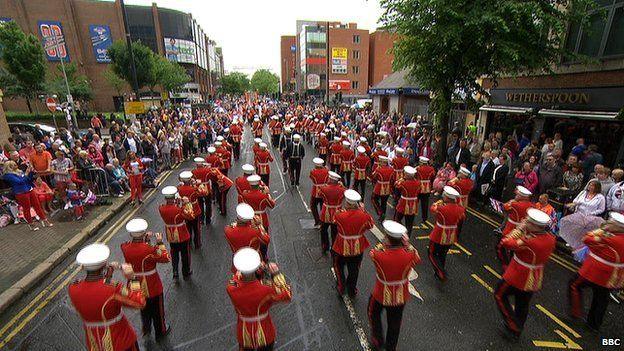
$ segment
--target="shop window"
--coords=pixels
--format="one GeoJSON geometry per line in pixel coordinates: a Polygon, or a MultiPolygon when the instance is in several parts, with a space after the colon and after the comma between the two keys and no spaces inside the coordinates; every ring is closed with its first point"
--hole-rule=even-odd
{"type": "Polygon", "coordinates": [[[620,55],[624,54],[624,7],[620,7],[615,10],[605,50],[605,55],[620,55]]]}

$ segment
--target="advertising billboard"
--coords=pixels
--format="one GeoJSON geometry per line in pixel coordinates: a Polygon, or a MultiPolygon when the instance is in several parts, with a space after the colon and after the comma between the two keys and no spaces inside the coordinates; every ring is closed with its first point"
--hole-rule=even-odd
{"type": "Polygon", "coordinates": [[[332,65],[331,74],[347,74],[347,69],[348,61],[347,63],[348,50],[347,48],[335,47],[332,50],[332,65]]]}
{"type": "Polygon", "coordinates": [[[89,30],[93,51],[97,63],[110,63],[111,61],[107,51],[112,44],[112,38],[110,28],[108,25],[90,25],[89,30]]]}
{"type": "Polygon", "coordinates": [[[70,61],[70,58],[63,32],[61,23],[58,21],[38,21],[38,27],[46,57],[50,61],[60,61],[62,59],[67,62],[70,61]]]}
{"type": "Polygon", "coordinates": [[[166,57],[171,61],[181,63],[196,63],[196,46],[194,42],[186,40],[173,38],[164,38],[166,57]]]}
{"type": "Polygon", "coordinates": [[[311,90],[314,90],[319,88],[320,86],[320,76],[317,74],[308,74],[307,77],[307,88],[311,90]]]}
{"type": "Polygon", "coordinates": [[[329,80],[329,90],[339,90],[337,91],[344,90],[350,90],[351,85],[350,80],[329,80]]]}

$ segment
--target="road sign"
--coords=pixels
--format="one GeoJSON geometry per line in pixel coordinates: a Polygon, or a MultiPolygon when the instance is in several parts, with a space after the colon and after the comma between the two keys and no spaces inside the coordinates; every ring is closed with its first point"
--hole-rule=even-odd
{"type": "Polygon", "coordinates": [[[49,111],[53,113],[55,112],[57,107],[57,103],[54,98],[50,97],[49,96],[46,100],[46,105],[49,111]]]}
{"type": "Polygon", "coordinates": [[[132,101],[130,102],[125,102],[124,105],[124,109],[126,114],[142,114],[146,111],[144,103],[139,101],[132,101]]]}

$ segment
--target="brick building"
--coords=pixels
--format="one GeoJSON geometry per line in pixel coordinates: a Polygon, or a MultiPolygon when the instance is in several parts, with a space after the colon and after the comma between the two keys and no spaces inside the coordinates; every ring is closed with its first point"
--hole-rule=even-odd
{"type": "Polygon", "coordinates": [[[358,98],[367,98],[369,62],[369,35],[368,30],[358,29],[355,23],[348,24],[330,24],[328,34],[328,49],[329,57],[327,70],[329,75],[328,87],[330,100],[338,92],[342,93],[343,100],[352,101],[358,98]]]}
{"type": "MultiPolygon", "coordinates": [[[[106,54],[106,48],[114,41],[124,39],[125,33],[120,2],[88,0],[2,0],[0,4],[0,20],[5,21],[15,21],[25,32],[30,33],[41,39],[44,46],[49,72],[58,72],[56,67],[60,61],[59,57],[63,57],[65,62],[76,63],[79,73],[88,76],[94,93],[93,101],[89,104],[89,110],[112,111],[119,106],[119,102],[122,98],[104,79],[103,72],[108,68],[110,60],[106,54]],[[59,41],[57,51],[53,41],[55,37],[54,32],[59,41]]],[[[205,101],[209,96],[213,95],[223,73],[222,59],[216,52],[216,44],[210,40],[190,14],[174,10],[159,8],[155,3],[150,6],[126,5],[130,33],[133,40],[139,40],[158,54],[167,57],[183,66],[193,81],[171,96],[184,100],[194,102],[205,101]]],[[[25,101],[11,100],[5,98],[3,103],[6,110],[27,110],[25,101]]],[[[41,103],[40,110],[46,109],[41,103]]]]}
{"type": "Polygon", "coordinates": [[[377,85],[379,83],[393,72],[392,66],[394,57],[391,51],[395,39],[395,35],[386,30],[378,30],[370,34],[369,57],[369,70],[368,83],[370,87],[377,85]]]}
{"type": "Polygon", "coordinates": [[[295,91],[296,83],[296,36],[281,36],[280,44],[281,72],[281,89],[282,93],[291,93],[295,91]]]}

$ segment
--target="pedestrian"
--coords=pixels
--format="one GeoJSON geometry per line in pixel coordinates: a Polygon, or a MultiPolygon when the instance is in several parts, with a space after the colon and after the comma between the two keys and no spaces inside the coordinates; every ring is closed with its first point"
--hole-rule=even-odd
{"type": "Polygon", "coordinates": [[[123,168],[128,176],[129,184],[131,192],[131,200],[134,205],[141,204],[143,203],[142,193],[143,187],[143,175],[144,167],[142,161],[138,157],[135,152],[128,151],[126,157],[125,163],[123,168]]]}
{"type": "Polygon", "coordinates": [[[428,219],[429,209],[429,200],[432,189],[433,182],[436,172],[434,168],[430,164],[429,158],[420,155],[419,160],[419,164],[416,168],[417,173],[416,178],[421,183],[421,189],[418,195],[419,200],[421,208],[421,212],[422,224],[426,223],[428,219]]]}
{"type": "Polygon", "coordinates": [[[30,164],[25,172],[19,169],[17,164],[13,161],[6,161],[4,166],[2,179],[10,186],[12,194],[17,202],[21,207],[25,219],[28,224],[30,230],[36,231],[40,228],[34,224],[30,209],[34,209],[41,223],[42,227],[50,227],[54,225],[49,222],[42,208],[38,198],[34,190],[34,186],[33,181],[35,174],[30,164]]]}

